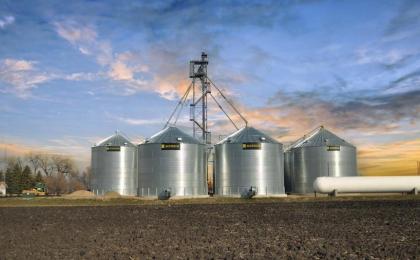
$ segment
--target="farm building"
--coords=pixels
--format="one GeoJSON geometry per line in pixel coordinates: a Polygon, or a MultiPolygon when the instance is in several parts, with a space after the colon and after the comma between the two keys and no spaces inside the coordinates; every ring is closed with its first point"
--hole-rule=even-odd
{"type": "Polygon", "coordinates": [[[7,184],[4,182],[0,182],[0,197],[2,197],[6,196],[6,192],[7,184]]]}

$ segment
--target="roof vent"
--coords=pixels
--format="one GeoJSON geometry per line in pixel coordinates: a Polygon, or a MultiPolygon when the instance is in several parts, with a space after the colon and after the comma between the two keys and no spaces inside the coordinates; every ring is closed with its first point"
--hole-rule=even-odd
{"type": "Polygon", "coordinates": [[[124,146],[127,146],[128,143],[126,142],[124,142],[124,146]]]}
{"type": "Polygon", "coordinates": [[[177,141],[182,141],[182,137],[177,137],[177,141]]]}
{"type": "Polygon", "coordinates": [[[262,141],[265,141],[266,139],[266,138],[262,136],[263,137],[260,137],[261,142],[262,141]]]}

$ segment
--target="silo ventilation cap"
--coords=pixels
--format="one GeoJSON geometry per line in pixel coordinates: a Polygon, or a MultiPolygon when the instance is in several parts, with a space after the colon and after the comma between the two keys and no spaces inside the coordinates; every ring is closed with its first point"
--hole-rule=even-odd
{"type": "Polygon", "coordinates": [[[177,137],[177,141],[182,141],[182,137],[177,137]]]}

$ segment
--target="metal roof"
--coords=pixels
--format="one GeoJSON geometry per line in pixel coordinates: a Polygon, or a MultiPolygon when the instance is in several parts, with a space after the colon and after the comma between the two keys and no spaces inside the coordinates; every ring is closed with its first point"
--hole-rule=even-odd
{"type": "Polygon", "coordinates": [[[334,145],[337,146],[343,146],[354,147],[353,145],[347,142],[343,139],[339,137],[331,132],[327,130],[322,126],[321,126],[316,130],[318,131],[313,132],[306,136],[305,136],[294,143],[289,149],[300,147],[326,146],[334,145]]]}
{"type": "Polygon", "coordinates": [[[119,132],[116,132],[115,134],[105,139],[97,144],[96,146],[122,146],[135,147],[135,145],[129,141],[126,137],[122,136],[119,132]]]}
{"type": "Polygon", "coordinates": [[[176,127],[172,126],[170,126],[166,128],[157,133],[145,141],[146,144],[153,143],[183,143],[198,144],[202,144],[199,140],[185,133],[176,127]]]}
{"type": "Polygon", "coordinates": [[[252,127],[244,127],[235,132],[229,136],[220,141],[218,144],[229,143],[245,143],[250,142],[250,143],[254,142],[263,143],[279,143],[279,142],[258,130],[252,127]]]}

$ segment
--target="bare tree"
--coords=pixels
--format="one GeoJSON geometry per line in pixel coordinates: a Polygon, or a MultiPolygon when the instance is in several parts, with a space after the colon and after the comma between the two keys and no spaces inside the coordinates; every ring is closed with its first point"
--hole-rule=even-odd
{"type": "Polygon", "coordinates": [[[84,186],[85,186],[87,190],[90,190],[91,186],[90,187],[91,177],[91,168],[89,165],[82,173],[81,177],[81,181],[84,186]]]}
{"type": "Polygon", "coordinates": [[[84,189],[79,179],[79,174],[76,170],[74,161],[70,157],[62,155],[52,155],[50,158],[50,168],[52,169],[52,173],[50,175],[47,179],[47,184],[50,192],[52,192],[58,195],[60,194],[74,191],[76,189],[84,189]]]}
{"type": "Polygon", "coordinates": [[[87,187],[83,182],[83,174],[81,174],[77,171],[73,171],[68,177],[68,192],[71,192],[79,190],[86,190],[87,188],[87,187]]]}
{"type": "Polygon", "coordinates": [[[64,175],[65,176],[69,176],[75,171],[75,167],[74,163],[72,159],[66,156],[60,155],[53,155],[51,158],[51,160],[52,166],[55,172],[55,173],[64,175]]]}
{"type": "Polygon", "coordinates": [[[40,154],[31,152],[25,156],[26,159],[30,165],[33,169],[33,173],[36,175],[37,174],[39,169],[41,169],[42,159],[40,154]]]}
{"type": "Polygon", "coordinates": [[[52,175],[54,171],[54,168],[52,164],[51,157],[50,155],[46,154],[39,154],[38,159],[39,164],[39,168],[42,169],[44,173],[47,177],[52,175]]]}
{"type": "Polygon", "coordinates": [[[25,166],[23,161],[21,157],[14,157],[16,158],[12,158],[10,159],[16,163],[14,164],[17,164],[22,170],[24,167],[25,166]]]}
{"type": "Polygon", "coordinates": [[[61,175],[62,174],[59,174],[55,175],[51,175],[46,177],[45,179],[47,187],[49,194],[52,194],[59,195],[66,192],[67,190],[67,184],[65,176],[61,175]]]}

